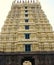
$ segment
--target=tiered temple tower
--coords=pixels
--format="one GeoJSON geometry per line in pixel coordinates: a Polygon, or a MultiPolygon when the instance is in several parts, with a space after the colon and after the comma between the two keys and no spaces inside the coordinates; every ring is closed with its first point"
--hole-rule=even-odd
{"type": "Polygon", "coordinates": [[[54,65],[54,33],[48,19],[47,18],[47,17],[44,13],[44,12],[41,7],[40,2],[37,0],[36,1],[34,0],[28,1],[30,0],[25,1],[27,0],[23,1],[25,0],[21,1],[21,0],[19,1],[15,0],[12,4],[11,9],[8,15],[6,20],[5,21],[4,26],[2,28],[0,35],[0,65],[54,65]]]}

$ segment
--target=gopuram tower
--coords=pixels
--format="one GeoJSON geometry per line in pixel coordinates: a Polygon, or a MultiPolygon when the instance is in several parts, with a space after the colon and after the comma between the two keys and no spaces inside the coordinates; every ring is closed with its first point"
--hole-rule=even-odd
{"type": "Polygon", "coordinates": [[[16,0],[14,1],[13,2],[11,8],[11,10],[9,12],[7,17],[1,30],[0,37],[0,65],[54,65],[54,33],[52,29],[52,27],[49,22],[49,20],[48,20],[46,15],[45,15],[43,10],[42,10],[40,2],[38,0],[34,1],[36,0],[29,0],[31,1],[27,0],[16,0]]]}

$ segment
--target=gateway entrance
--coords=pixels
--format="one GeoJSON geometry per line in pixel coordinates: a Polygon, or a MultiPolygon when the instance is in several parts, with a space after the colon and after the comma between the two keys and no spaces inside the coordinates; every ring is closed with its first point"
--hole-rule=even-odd
{"type": "Polygon", "coordinates": [[[24,57],[23,59],[22,57],[21,64],[22,65],[35,65],[35,63],[34,58],[30,57],[24,57]]]}

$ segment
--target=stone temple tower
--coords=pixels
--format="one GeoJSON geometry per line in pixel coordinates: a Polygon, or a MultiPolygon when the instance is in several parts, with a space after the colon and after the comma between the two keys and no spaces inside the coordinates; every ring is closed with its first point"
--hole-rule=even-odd
{"type": "Polygon", "coordinates": [[[43,10],[42,10],[40,2],[38,0],[34,1],[36,0],[29,0],[31,1],[27,0],[16,0],[12,3],[11,10],[9,12],[7,17],[2,28],[0,35],[0,65],[54,65],[54,33],[50,24],[49,25],[49,20],[48,20],[46,15],[45,15],[43,10]]]}

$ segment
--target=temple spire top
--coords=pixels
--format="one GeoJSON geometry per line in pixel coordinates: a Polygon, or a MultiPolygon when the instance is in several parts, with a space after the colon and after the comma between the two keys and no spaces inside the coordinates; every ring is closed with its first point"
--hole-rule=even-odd
{"type": "Polygon", "coordinates": [[[14,0],[14,3],[35,3],[40,4],[39,0],[14,0]]]}

